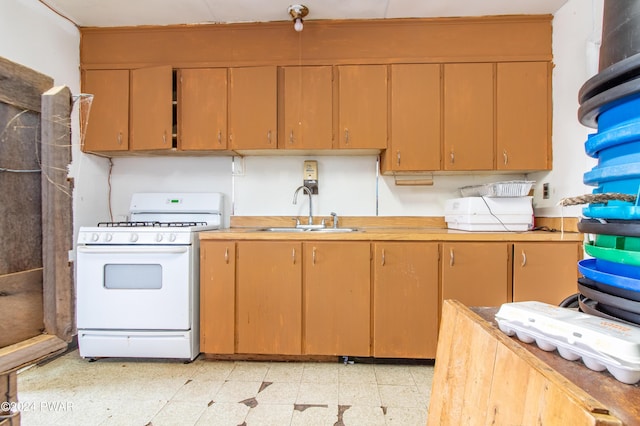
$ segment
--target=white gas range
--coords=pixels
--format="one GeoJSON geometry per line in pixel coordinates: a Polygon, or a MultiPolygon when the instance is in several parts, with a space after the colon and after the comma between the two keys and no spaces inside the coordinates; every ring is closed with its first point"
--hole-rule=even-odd
{"type": "Polygon", "coordinates": [[[84,358],[115,357],[174,358],[193,360],[199,353],[199,247],[198,232],[224,227],[223,195],[218,193],[133,193],[130,208],[130,221],[101,223],[94,227],[82,227],[79,232],[77,248],[76,304],[79,352],[84,358]]]}

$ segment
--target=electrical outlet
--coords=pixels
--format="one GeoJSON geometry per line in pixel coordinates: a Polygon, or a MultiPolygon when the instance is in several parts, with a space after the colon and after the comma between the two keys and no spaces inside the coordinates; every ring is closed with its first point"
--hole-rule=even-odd
{"type": "Polygon", "coordinates": [[[549,199],[550,197],[550,192],[549,183],[543,183],[543,191],[542,198],[545,199],[549,199]]]}

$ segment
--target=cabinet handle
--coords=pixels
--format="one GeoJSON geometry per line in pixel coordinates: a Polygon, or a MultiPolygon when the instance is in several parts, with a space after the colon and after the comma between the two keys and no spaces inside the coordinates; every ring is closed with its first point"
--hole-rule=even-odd
{"type": "Polygon", "coordinates": [[[218,143],[221,144],[222,142],[222,137],[220,129],[217,136],[218,143]]]}
{"type": "Polygon", "coordinates": [[[382,254],[381,265],[384,266],[386,262],[385,254],[385,250],[383,248],[382,250],[382,254]]]}
{"type": "Polygon", "coordinates": [[[400,166],[401,162],[401,153],[399,149],[397,152],[397,166],[400,166]]]}
{"type": "Polygon", "coordinates": [[[504,163],[506,166],[508,162],[508,155],[506,149],[503,151],[503,155],[504,163]]]}
{"type": "Polygon", "coordinates": [[[166,144],[166,129],[163,133],[163,144],[166,144]]]}
{"type": "Polygon", "coordinates": [[[294,142],[294,135],[293,130],[291,130],[290,135],[290,143],[293,144],[294,142]]]}
{"type": "Polygon", "coordinates": [[[225,249],[225,253],[224,257],[225,263],[229,264],[229,251],[228,247],[226,248],[225,249]]]}
{"type": "Polygon", "coordinates": [[[526,265],[527,257],[526,259],[526,254],[523,249],[522,252],[522,260],[521,267],[523,267],[526,265]]]}
{"type": "Polygon", "coordinates": [[[451,150],[450,155],[450,163],[453,164],[455,163],[455,155],[453,150],[451,150]]]}
{"type": "Polygon", "coordinates": [[[118,145],[122,145],[122,132],[119,132],[117,137],[117,141],[118,145]]]}
{"type": "Polygon", "coordinates": [[[292,261],[295,266],[296,260],[296,252],[294,247],[292,250],[292,261]]]}
{"type": "Polygon", "coordinates": [[[316,263],[316,248],[314,247],[312,251],[312,262],[314,266],[316,263]]]}
{"type": "Polygon", "coordinates": [[[348,144],[349,144],[349,132],[348,128],[345,128],[345,133],[344,131],[345,137],[345,143],[348,144]]]}
{"type": "Polygon", "coordinates": [[[451,247],[450,252],[450,267],[453,267],[454,265],[454,251],[451,247]]]}
{"type": "Polygon", "coordinates": [[[271,131],[270,129],[267,133],[268,144],[271,144],[271,131]]]}

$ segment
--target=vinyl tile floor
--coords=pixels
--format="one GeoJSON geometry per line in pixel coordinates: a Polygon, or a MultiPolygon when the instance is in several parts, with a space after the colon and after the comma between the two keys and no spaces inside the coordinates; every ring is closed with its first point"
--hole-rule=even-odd
{"type": "Polygon", "coordinates": [[[433,375],[433,365],[417,365],[358,362],[352,364],[317,362],[265,362],[216,361],[199,358],[188,364],[171,360],[134,360],[107,358],[92,362],[81,358],[76,349],[48,362],[18,372],[18,405],[22,426],[81,425],[120,425],[135,426],[188,425],[273,426],[298,425],[305,426],[320,425],[335,426],[400,425],[404,426],[425,425],[433,375]]]}

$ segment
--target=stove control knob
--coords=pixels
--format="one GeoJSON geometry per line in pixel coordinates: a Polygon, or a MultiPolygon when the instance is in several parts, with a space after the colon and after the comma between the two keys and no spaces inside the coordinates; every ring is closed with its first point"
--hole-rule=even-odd
{"type": "Polygon", "coordinates": [[[97,242],[99,239],[99,234],[97,233],[93,233],[91,237],[91,239],[93,242],[97,242]]]}
{"type": "Polygon", "coordinates": [[[134,242],[138,241],[138,234],[134,233],[132,233],[130,237],[130,242],[134,242]]]}
{"type": "Polygon", "coordinates": [[[177,238],[176,234],[170,234],[169,238],[170,242],[175,242],[177,238]]]}
{"type": "Polygon", "coordinates": [[[159,242],[161,242],[163,239],[163,235],[162,233],[158,233],[156,237],[156,241],[159,242]]]}
{"type": "Polygon", "coordinates": [[[110,233],[107,233],[105,236],[104,240],[108,242],[112,241],[113,237],[114,236],[110,233]]]}

